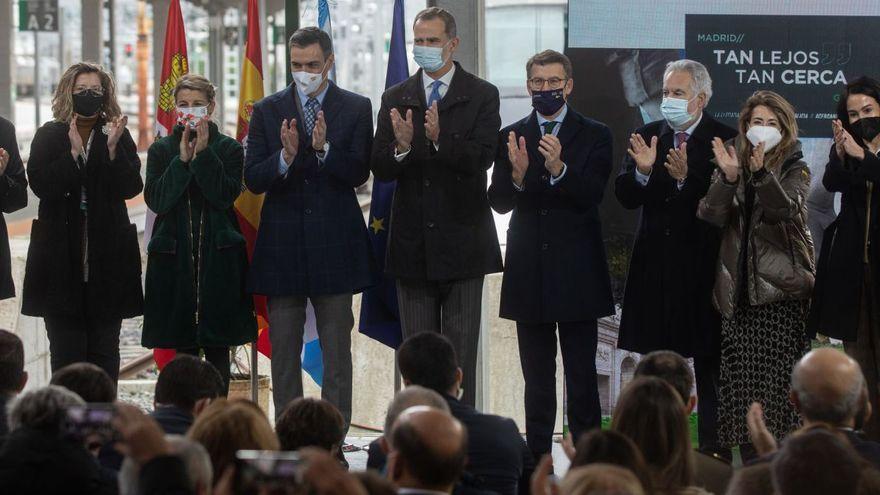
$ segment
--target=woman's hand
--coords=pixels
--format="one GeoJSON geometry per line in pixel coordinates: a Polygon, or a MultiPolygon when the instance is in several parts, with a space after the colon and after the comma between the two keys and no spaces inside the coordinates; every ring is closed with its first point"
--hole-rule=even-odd
{"type": "Polygon", "coordinates": [[[846,129],[844,129],[840,120],[836,118],[833,122],[834,139],[836,152],[841,160],[847,155],[860,161],[864,159],[865,155],[865,150],[860,146],[846,129]]]}
{"type": "Polygon", "coordinates": [[[190,125],[186,124],[183,131],[180,142],[179,155],[179,159],[184,163],[189,163],[193,157],[196,141],[190,139],[191,133],[190,125]]]}
{"type": "Polygon", "coordinates": [[[714,154],[718,165],[728,182],[732,183],[738,180],[741,168],[737,157],[735,148],[732,146],[725,148],[723,141],[719,138],[715,137],[712,144],[714,154]]]}
{"type": "Polygon", "coordinates": [[[201,119],[196,126],[196,135],[194,152],[197,154],[205,150],[208,146],[209,132],[210,134],[207,116],[206,118],[201,119]]]}
{"type": "Polygon", "coordinates": [[[128,118],[127,116],[123,116],[112,119],[107,125],[108,129],[107,133],[108,137],[107,144],[109,156],[111,160],[115,160],[116,154],[116,148],[124,131],[127,124],[128,118]]]}
{"type": "Polygon", "coordinates": [[[752,173],[756,172],[764,168],[764,160],[765,156],[764,149],[764,142],[760,142],[757,146],[754,147],[751,155],[749,158],[749,166],[752,173]]]}
{"type": "Polygon", "coordinates": [[[68,135],[71,147],[71,154],[75,162],[82,152],[84,147],[82,139],[78,131],[77,124],[77,116],[74,114],[69,125],[69,130],[68,135]]]}

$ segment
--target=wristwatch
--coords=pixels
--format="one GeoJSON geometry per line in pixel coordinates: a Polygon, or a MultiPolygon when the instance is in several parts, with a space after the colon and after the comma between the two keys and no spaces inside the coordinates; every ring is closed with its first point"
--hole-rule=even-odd
{"type": "Polygon", "coordinates": [[[329,150],[330,149],[330,145],[329,141],[325,141],[324,145],[322,149],[315,149],[313,148],[316,153],[319,157],[323,157],[329,150]]]}

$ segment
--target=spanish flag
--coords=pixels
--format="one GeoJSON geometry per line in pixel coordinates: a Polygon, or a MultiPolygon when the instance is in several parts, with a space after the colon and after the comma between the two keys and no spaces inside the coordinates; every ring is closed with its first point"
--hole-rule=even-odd
{"type": "MultiPolygon", "coordinates": [[[[171,133],[176,122],[176,110],[173,91],[179,79],[188,72],[188,58],[185,32],[179,0],[171,0],[169,8],[164,46],[163,62],[160,81],[157,90],[157,106],[155,122],[155,133],[157,139],[165,136],[171,133]]],[[[160,370],[175,356],[175,351],[171,349],[154,349],[153,353],[155,361],[160,370]]],[[[156,214],[148,210],[146,220],[144,239],[145,246],[149,241],[156,214]]]]}
{"type": "MultiPolygon", "coordinates": [[[[247,38],[240,82],[240,95],[238,111],[237,140],[241,142],[247,153],[247,136],[254,103],[264,97],[260,27],[260,16],[257,0],[248,0],[247,21],[247,38]]],[[[235,208],[241,230],[246,239],[249,261],[253,255],[264,197],[252,193],[242,184],[243,191],[235,203],[235,208]]],[[[271,357],[271,350],[268,334],[268,314],[265,296],[254,296],[254,300],[258,325],[258,334],[257,349],[267,357],[271,357]]]]}

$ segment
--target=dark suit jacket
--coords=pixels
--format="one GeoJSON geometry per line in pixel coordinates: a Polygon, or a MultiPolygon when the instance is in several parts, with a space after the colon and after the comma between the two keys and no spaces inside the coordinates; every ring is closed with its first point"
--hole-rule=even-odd
{"type": "Polygon", "coordinates": [[[611,171],[612,141],[610,129],[605,124],[583,117],[570,106],[557,136],[562,145],[562,160],[566,165],[566,172],[555,186],[550,184],[550,177],[538,148],[541,133],[535,112],[501,131],[490,188],[488,194],[491,207],[500,214],[513,211],[507,236],[505,270],[501,292],[500,317],[530,323],[591,320],[615,313],[598,209],[611,171]],[[529,159],[523,191],[517,191],[513,185],[507,147],[508,135],[512,130],[518,137],[525,136],[529,159]]]}
{"type": "Polygon", "coordinates": [[[331,147],[323,164],[319,162],[297,108],[296,91],[293,85],[258,102],[254,107],[249,128],[244,176],[248,189],[257,194],[266,194],[247,284],[249,292],[271,296],[295,295],[312,296],[360,292],[373,283],[376,272],[364,219],[354,190],[369,178],[369,159],[372,140],[372,114],[370,100],[342,89],[331,82],[322,105],[327,125],[327,140],[331,147]],[[283,120],[297,119],[299,138],[298,152],[286,175],[281,176],[278,170],[281,150],[280,127],[283,120]]]}
{"type": "Polygon", "coordinates": [[[486,196],[486,172],[493,162],[500,123],[498,90],[493,85],[466,72],[456,63],[456,69],[446,94],[438,104],[440,120],[440,134],[437,151],[425,135],[424,120],[426,104],[421,71],[383,93],[370,166],[376,178],[382,181],[397,181],[392,208],[390,232],[386,258],[386,272],[394,277],[421,280],[453,280],[477,277],[502,270],[501,259],[494,222],[486,196]],[[394,107],[404,116],[408,110],[412,111],[414,133],[411,152],[399,163],[395,158],[395,140],[389,113],[394,107]]]}
{"type": "Polygon", "coordinates": [[[652,137],[658,136],[657,157],[647,186],[640,185],[635,178],[635,161],[627,155],[615,183],[615,193],[622,206],[631,209],[642,208],[631,256],[624,297],[618,347],[642,353],[668,348],[689,357],[718,354],[720,344],[720,317],[711,302],[720,238],[720,230],[695,217],[698,203],[705,194],[715,167],[711,144],[714,137],[727,141],[737,134],[735,130],[717,121],[704,111],[701,121],[688,141],[688,176],[681,191],[664,166],[668,152],[673,147],[675,131],[664,121],[653,122],[635,131],[649,144],[652,137]]]}
{"type": "MultiPolygon", "coordinates": [[[[26,173],[20,156],[16,138],[14,124],[0,116],[0,148],[4,148],[9,155],[9,161],[4,174],[0,179],[0,210],[4,213],[11,213],[25,207],[28,201],[26,173]]],[[[0,299],[14,297],[15,291],[11,271],[11,262],[6,223],[4,218],[0,214],[0,299]]]]}
{"type": "MultiPolygon", "coordinates": [[[[850,430],[841,430],[846,436],[854,450],[866,461],[876,468],[880,470],[880,443],[873,441],[863,439],[859,434],[850,430]]],[[[753,465],[763,463],[771,463],[779,451],[776,451],[754,460],[748,464],[753,465]]]]}

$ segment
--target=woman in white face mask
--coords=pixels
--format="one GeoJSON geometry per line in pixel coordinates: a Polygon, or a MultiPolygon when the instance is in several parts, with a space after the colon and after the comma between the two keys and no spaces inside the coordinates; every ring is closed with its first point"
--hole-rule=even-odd
{"type": "Polygon", "coordinates": [[[155,142],[149,149],[144,197],[148,206],[157,216],[147,250],[148,254],[142,344],[148,348],[174,349],[179,352],[198,355],[202,353],[218,370],[227,388],[230,376],[230,346],[252,342],[256,337],[256,324],[251,297],[243,292],[247,261],[245,239],[240,231],[233,205],[242,190],[243,150],[239,142],[222,134],[210,118],[215,106],[215,90],[210,81],[199,75],[185,75],[178,81],[173,93],[179,119],[173,133],[155,142]]]}
{"type": "MultiPolygon", "coordinates": [[[[770,91],[757,91],[746,101],[739,119],[739,136],[726,144],[716,137],[713,147],[718,167],[708,191],[698,208],[698,217],[723,229],[713,300],[722,317],[722,356],[718,415],[719,443],[726,447],[739,446],[744,459],[754,456],[746,420],[753,401],[762,404],[767,427],[777,439],[798,427],[798,416],[789,400],[789,383],[793,365],[810,348],[805,329],[815,270],[812,240],[807,227],[807,197],[810,186],[810,171],[803,159],[793,107],[782,96],[770,91]]],[[[754,419],[763,421],[759,407],[751,413],[754,419]]]]}

